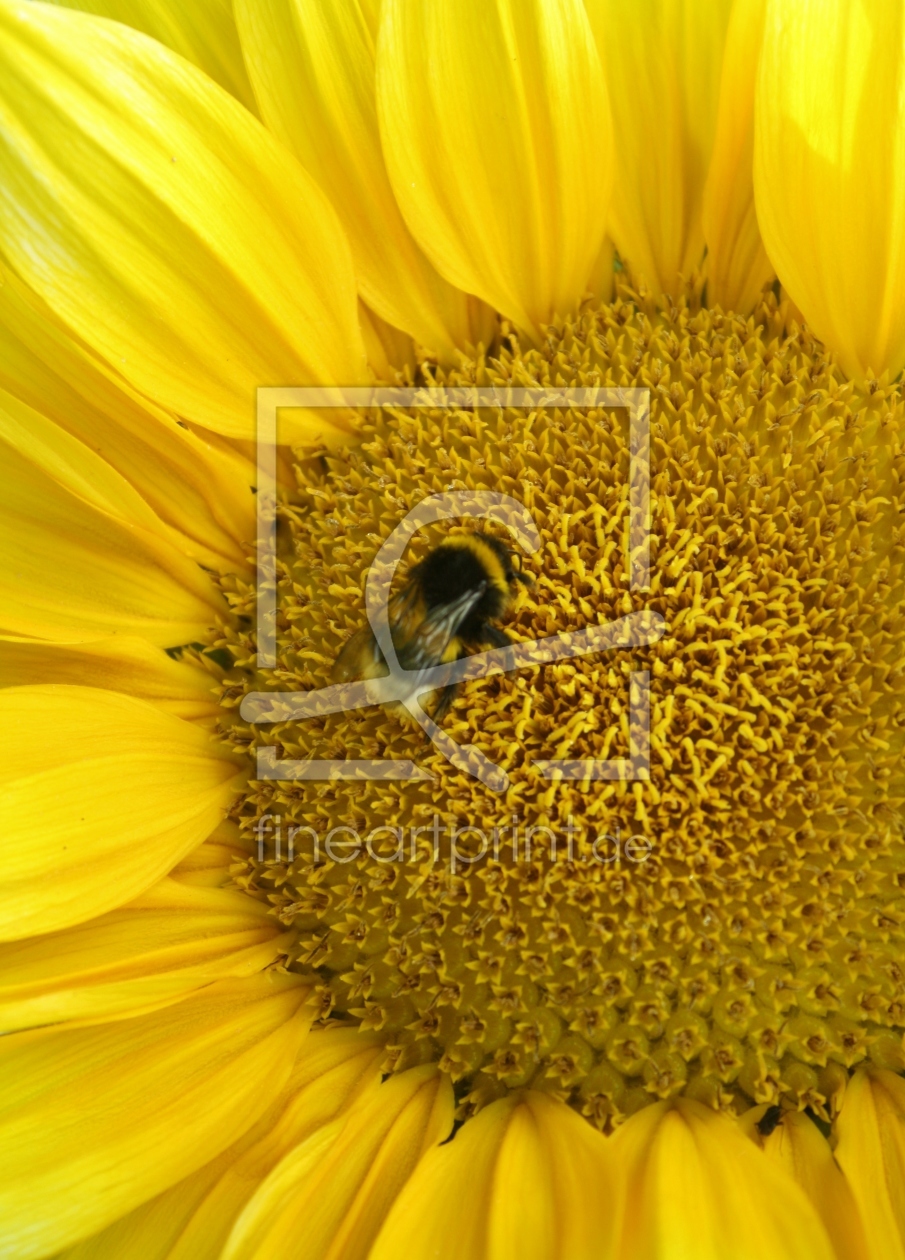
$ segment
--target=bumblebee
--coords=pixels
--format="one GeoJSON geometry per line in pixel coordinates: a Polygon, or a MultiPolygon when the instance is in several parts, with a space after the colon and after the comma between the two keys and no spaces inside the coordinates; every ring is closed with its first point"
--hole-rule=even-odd
{"type": "MultiPolygon", "coordinates": [[[[485,533],[475,532],[447,539],[411,568],[403,589],[388,602],[388,620],[400,667],[413,673],[412,695],[421,690],[418,674],[437,665],[454,661],[476,650],[509,646],[511,637],[492,624],[512,608],[518,583],[531,584],[531,578],[513,566],[513,557],[501,541],[485,533]]],[[[355,633],[342,649],[333,666],[332,677],[335,683],[388,676],[385,658],[368,625],[355,633]]],[[[438,722],[447,711],[458,689],[456,685],[443,688],[432,716],[438,722]]]]}

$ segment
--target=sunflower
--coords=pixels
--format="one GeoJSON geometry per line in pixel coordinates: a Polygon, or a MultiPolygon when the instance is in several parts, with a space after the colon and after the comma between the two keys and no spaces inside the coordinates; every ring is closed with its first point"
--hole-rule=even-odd
{"type": "MultiPolygon", "coordinates": [[[[536,1257],[540,1260],[894,1260],[905,1255],[905,672],[901,660],[905,566],[903,93],[905,10],[892,0],[342,0],[0,1],[0,437],[2,451],[0,669],[0,1236],[10,1257],[262,1260],[536,1257]],[[384,539],[425,496],[451,490],[506,492],[526,504],[542,539],[506,628],[524,642],[650,610],[664,619],[659,641],[474,680],[452,702],[445,729],[507,771],[503,794],[451,765],[396,713],[382,708],[256,725],[242,715],[246,695],[323,687],[340,646],[364,621],[363,581],[384,539]],[[258,386],[373,384],[443,391],[459,386],[640,387],[650,390],[651,581],[640,591],[627,580],[630,436],[621,408],[435,406],[282,411],[275,670],[257,668],[254,401],[258,386]],[[272,760],[408,757],[431,775],[406,783],[256,778],[260,750],[272,760]],[[636,741],[631,679],[648,676],[650,772],[637,780],[539,776],[537,761],[628,758],[636,741]]],[[[449,534],[419,534],[412,559],[449,534]]]]}

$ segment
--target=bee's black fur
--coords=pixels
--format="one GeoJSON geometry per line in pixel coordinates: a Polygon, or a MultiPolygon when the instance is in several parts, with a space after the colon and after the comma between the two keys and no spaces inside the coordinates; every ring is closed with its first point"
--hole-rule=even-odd
{"type": "MultiPolygon", "coordinates": [[[[418,581],[428,610],[454,601],[487,580],[487,574],[478,557],[468,549],[440,546],[431,552],[411,570],[410,579],[418,581]]],[[[501,611],[502,597],[498,591],[490,585],[471,613],[485,619],[492,619],[501,611]]]]}
{"type": "MultiPolygon", "coordinates": [[[[484,581],[487,588],[459,629],[459,637],[468,644],[489,644],[501,647],[510,640],[502,633],[487,624],[503,614],[507,602],[504,593],[488,579],[488,575],[478,556],[470,549],[440,544],[412,569],[410,577],[416,580],[422,592],[428,610],[454,601],[484,581]]],[[[506,582],[511,585],[515,580],[528,581],[513,567],[511,554],[502,542],[488,534],[480,533],[481,541],[494,551],[500,562],[506,582]]]]}

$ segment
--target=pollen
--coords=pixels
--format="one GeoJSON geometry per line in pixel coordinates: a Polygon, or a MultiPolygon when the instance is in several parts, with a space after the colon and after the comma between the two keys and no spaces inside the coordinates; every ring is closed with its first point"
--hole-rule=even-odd
{"type": "MultiPolygon", "coordinates": [[[[340,453],[298,457],[295,489],[281,509],[278,578],[278,669],[256,673],[253,591],[224,579],[233,614],[215,641],[234,661],[223,682],[223,734],[243,753],[268,744],[278,759],[407,758],[434,777],[403,782],[251,780],[234,813],[250,848],[233,879],[291,931],[284,965],[315,980],[324,1017],[383,1034],[387,1072],[434,1060],[453,1078],[462,1117],[522,1085],[552,1092],[605,1131],[646,1104],[683,1093],[730,1112],[774,1102],[832,1119],[850,1070],[864,1060],[905,1067],[905,868],[902,750],[905,741],[903,401],[899,385],[848,382],[827,351],[768,294],[750,319],[703,308],[695,297],[661,306],[624,291],[615,302],[551,326],[542,347],[523,347],[505,326],[497,354],[463,360],[455,372],[422,363],[415,384],[643,386],[651,395],[651,560],[649,588],[630,590],[627,568],[629,433],[624,409],[376,410],[361,419],[359,443],[340,453]],[[542,549],[519,559],[534,583],[520,592],[504,629],[523,643],[649,609],[665,619],[663,638],[647,647],[617,649],[468,682],[442,722],[447,733],[506,769],[509,787],[497,793],[451,765],[414,724],[381,707],[253,728],[239,718],[241,696],[255,689],[309,690],[329,684],[331,663],[350,634],[365,624],[363,581],[380,544],[413,506],[439,490],[500,490],[523,501],[541,531],[542,549]],[[632,738],[631,674],[640,670],[650,675],[650,775],[636,779],[544,779],[536,761],[629,758],[632,738]]],[[[408,560],[473,522],[423,530],[408,560]]]]}

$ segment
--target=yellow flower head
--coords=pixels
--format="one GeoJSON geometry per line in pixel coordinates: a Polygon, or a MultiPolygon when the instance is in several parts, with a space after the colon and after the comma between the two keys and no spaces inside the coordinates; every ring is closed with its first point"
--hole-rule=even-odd
{"type": "MultiPolygon", "coordinates": [[[[0,1238],[15,1257],[395,1260],[396,1256],[557,1260],[892,1260],[905,1257],[905,1042],[903,546],[903,9],[899,0],[280,0],[0,0],[0,1050],[0,1238]],[[487,522],[523,577],[499,625],[519,645],[640,615],[662,627],[644,641],[472,680],[439,720],[447,736],[505,772],[502,792],[449,760],[392,706],[253,723],[246,696],[326,687],[341,647],[364,623],[363,585],[383,541],[425,497],[451,491],[506,493],[524,506],[539,530],[534,555],[487,522]],[[257,388],[361,386],[406,386],[420,405],[281,409],[276,566],[254,569],[264,491],[254,453],[257,388]],[[637,434],[604,391],[579,406],[516,403],[523,388],[650,391],[649,581],[631,581],[637,434]],[[419,768],[406,783],[263,775],[283,764],[392,758],[419,768]],[[256,577],[276,593],[276,668],[262,668],[256,577]],[[500,406],[438,405],[445,390],[496,387],[500,406]]],[[[476,527],[464,519],[418,533],[404,566],[476,527]]]]}

